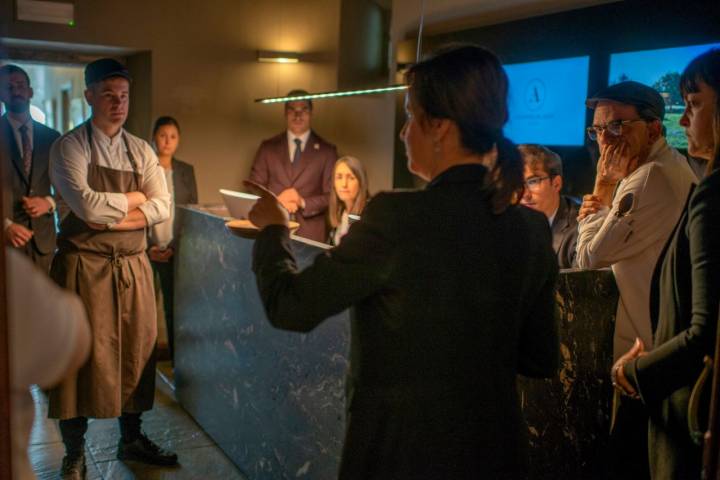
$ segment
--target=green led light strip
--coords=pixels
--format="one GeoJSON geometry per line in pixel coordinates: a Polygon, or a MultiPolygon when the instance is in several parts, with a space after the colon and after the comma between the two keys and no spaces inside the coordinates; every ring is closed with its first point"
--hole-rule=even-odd
{"type": "Polygon", "coordinates": [[[393,85],[393,86],[378,88],[358,90],[342,91],[326,92],[295,96],[279,97],[256,99],[255,102],[265,104],[285,102],[294,101],[319,99],[371,94],[378,94],[404,90],[408,89],[407,85],[393,85]]]}

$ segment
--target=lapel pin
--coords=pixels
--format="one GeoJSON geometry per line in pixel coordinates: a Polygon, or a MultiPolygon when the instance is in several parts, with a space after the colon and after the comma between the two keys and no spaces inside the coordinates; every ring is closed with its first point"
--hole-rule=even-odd
{"type": "Polygon", "coordinates": [[[314,145],[314,149],[317,150],[321,149],[320,148],[320,147],[319,143],[315,143],[314,145]]]}

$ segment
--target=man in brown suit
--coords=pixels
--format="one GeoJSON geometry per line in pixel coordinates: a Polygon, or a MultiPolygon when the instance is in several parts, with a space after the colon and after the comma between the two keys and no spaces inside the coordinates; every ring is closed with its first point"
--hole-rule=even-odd
{"type": "MultiPolygon", "coordinates": [[[[300,225],[297,235],[321,242],[327,241],[327,227],[325,215],[327,210],[334,164],[337,159],[336,147],[323,139],[311,130],[312,100],[300,100],[285,102],[286,131],[262,142],[255,156],[249,180],[265,187],[274,193],[282,204],[300,225]]],[[[295,96],[308,95],[305,91],[293,90],[287,96],[295,96]]]]}

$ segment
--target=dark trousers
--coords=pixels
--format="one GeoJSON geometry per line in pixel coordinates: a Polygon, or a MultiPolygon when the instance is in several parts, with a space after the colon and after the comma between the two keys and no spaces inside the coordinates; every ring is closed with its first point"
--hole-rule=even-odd
{"type": "Polygon", "coordinates": [[[49,274],[52,261],[55,253],[41,254],[34,245],[32,238],[25,246],[21,248],[21,251],[30,258],[37,267],[41,269],[44,273],[49,274]]]}
{"type": "Polygon", "coordinates": [[[168,344],[171,360],[174,360],[174,313],[173,309],[174,303],[174,266],[172,257],[169,262],[164,263],[160,262],[151,262],[152,267],[159,279],[160,288],[163,298],[163,306],[168,340],[168,344]]]}
{"type": "Polygon", "coordinates": [[[650,480],[648,449],[648,414],[645,406],[638,400],[633,400],[628,397],[623,397],[617,412],[615,426],[610,437],[609,460],[609,479],[618,480],[628,479],[637,480],[650,480]]]}
{"type": "MultiPolygon", "coordinates": [[[[63,442],[68,456],[78,456],[84,452],[85,436],[88,426],[88,417],[77,417],[59,421],[59,426],[63,442]]],[[[118,419],[121,435],[124,442],[131,442],[138,438],[141,434],[141,413],[123,413],[118,419]]]]}

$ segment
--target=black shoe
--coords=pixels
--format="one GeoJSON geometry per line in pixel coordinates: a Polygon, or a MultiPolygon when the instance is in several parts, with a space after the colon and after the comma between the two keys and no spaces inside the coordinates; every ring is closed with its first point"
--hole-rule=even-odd
{"type": "Polygon", "coordinates": [[[117,459],[124,461],[128,460],[141,462],[154,465],[171,466],[178,464],[177,457],[175,453],[162,449],[143,434],[133,441],[125,443],[121,438],[118,444],[117,459]]]}
{"type": "Polygon", "coordinates": [[[86,477],[87,468],[86,467],[84,454],[70,456],[66,455],[63,459],[60,474],[60,478],[64,480],[84,480],[86,477]]]}

